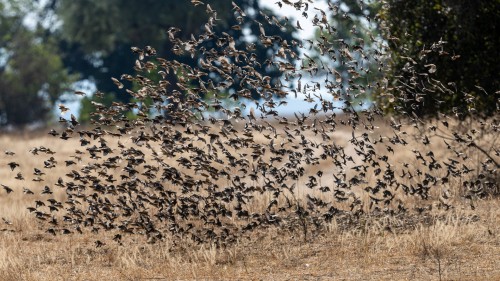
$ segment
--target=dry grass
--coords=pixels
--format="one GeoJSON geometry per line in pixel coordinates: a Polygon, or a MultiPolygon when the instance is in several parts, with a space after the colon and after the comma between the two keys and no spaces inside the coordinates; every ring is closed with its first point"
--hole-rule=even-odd
{"type": "MultiPolygon", "coordinates": [[[[218,248],[208,245],[194,245],[190,240],[168,239],[150,245],[141,237],[126,237],[123,246],[112,240],[112,233],[90,233],[52,236],[27,212],[26,207],[33,205],[33,198],[22,195],[22,185],[38,192],[45,185],[53,185],[66,168],[58,168],[45,176],[45,182],[17,181],[12,178],[16,174],[5,165],[12,159],[2,154],[0,158],[0,182],[13,188],[15,192],[7,196],[0,192],[0,217],[5,218],[13,224],[0,224],[0,280],[187,280],[398,280],[500,280],[500,203],[498,198],[490,198],[479,201],[474,211],[460,196],[456,189],[452,190],[454,209],[446,211],[435,208],[424,217],[378,216],[366,217],[350,222],[339,218],[306,242],[299,231],[288,231],[274,228],[262,229],[226,248],[218,248]],[[96,247],[95,240],[105,242],[104,246],[96,247]]],[[[35,157],[28,151],[33,147],[45,146],[57,151],[56,160],[62,161],[70,156],[79,145],[77,140],[73,139],[66,142],[54,142],[53,138],[43,136],[19,135],[0,137],[0,150],[14,150],[24,173],[28,175],[47,155],[35,157]]],[[[396,151],[395,163],[404,161],[411,151],[396,151]]],[[[60,200],[65,196],[63,191],[58,190],[52,195],[60,200]]],[[[311,172],[329,167],[320,166],[311,168],[311,172]]],[[[339,135],[338,140],[346,144],[345,135],[339,135]]],[[[438,143],[434,151],[440,151],[438,143]]]]}
{"type": "Polygon", "coordinates": [[[31,220],[13,232],[5,231],[0,234],[0,280],[165,280],[180,279],[297,280],[493,280],[500,280],[500,210],[500,203],[496,200],[487,200],[480,203],[476,211],[456,210],[434,219],[429,223],[419,223],[411,227],[396,230],[400,220],[394,219],[366,221],[365,227],[344,230],[335,222],[327,230],[305,244],[299,233],[287,232],[271,229],[254,234],[250,239],[246,239],[224,249],[218,249],[205,245],[193,245],[188,241],[181,241],[184,245],[176,244],[169,239],[150,245],[139,239],[131,238],[122,246],[113,241],[105,233],[98,236],[90,234],[52,237],[46,234],[31,220]],[[98,239],[107,244],[97,249],[93,242],[98,239]]]}

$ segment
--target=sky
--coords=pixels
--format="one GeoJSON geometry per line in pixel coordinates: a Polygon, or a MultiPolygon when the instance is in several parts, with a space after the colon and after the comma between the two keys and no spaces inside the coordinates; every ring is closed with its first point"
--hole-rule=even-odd
{"type": "MultiPolygon", "coordinates": [[[[326,1],[321,1],[315,0],[314,4],[310,4],[308,11],[309,16],[309,20],[305,21],[305,20],[300,21],[303,30],[299,30],[298,37],[301,38],[309,38],[313,36],[315,29],[310,21],[314,14],[320,14],[319,12],[313,9],[315,7],[324,10],[325,12],[329,9],[326,1]]],[[[283,16],[297,20],[303,19],[302,12],[298,10],[291,6],[283,4],[282,9],[275,3],[278,1],[264,0],[260,0],[260,5],[265,8],[273,10],[276,15],[283,16]]]]}
{"type": "MultiPolygon", "coordinates": [[[[278,1],[260,0],[260,4],[262,7],[271,9],[278,16],[287,17],[293,25],[296,25],[296,21],[299,20],[302,30],[298,30],[297,38],[304,39],[309,39],[314,37],[315,32],[318,27],[313,27],[311,20],[317,13],[321,19],[321,13],[313,8],[315,7],[326,12],[328,12],[328,6],[326,1],[321,1],[315,0],[313,4],[309,4],[308,12],[308,19],[305,19],[302,14],[302,10],[298,10],[290,5],[283,4],[282,9],[275,3],[278,1]]],[[[314,107],[309,103],[304,101],[304,94],[298,93],[295,99],[292,94],[287,100],[288,104],[283,107],[277,109],[282,114],[292,114],[296,112],[308,113],[310,107],[314,107]]]]}

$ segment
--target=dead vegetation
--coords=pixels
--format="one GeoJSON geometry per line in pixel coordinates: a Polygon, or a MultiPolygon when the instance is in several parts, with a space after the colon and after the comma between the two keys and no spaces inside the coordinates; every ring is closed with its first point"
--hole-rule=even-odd
{"type": "MultiPolygon", "coordinates": [[[[439,200],[441,190],[437,191],[424,203],[409,196],[405,205],[413,206],[412,212],[404,213],[371,212],[361,216],[354,216],[348,212],[340,213],[320,228],[315,228],[313,223],[307,223],[308,233],[306,238],[299,219],[293,220],[279,227],[272,225],[261,228],[224,247],[209,243],[200,245],[187,238],[167,237],[152,244],[140,236],[125,234],[122,242],[113,240],[115,232],[102,230],[98,233],[87,232],[53,236],[46,232],[46,226],[32,217],[26,208],[32,206],[34,200],[42,200],[47,196],[40,194],[44,185],[54,186],[60,175],[68,172],[67,167],[61,166],[47,174],[43,183],[25,180],[20,187],[9,169],[1,169],[2,184],[14,187],[13,194],[1,194],[0,216],[9,222],[2,223],[0,238],[0,270],[3,280],[143,280],[201,279],[216,280],[266,280],[270,279],[341,280],[367,279],[372,280],[434,280],[500,279],[500,265],[495,257],[500,254],[500,206],[496,197],[490,195],[476,199],[474,211],[458,182],[452,182],[449,188],[451,209],[447,210],[439,200]],[[28,196],[22,193],[22,186],[32,190],[36,195],[28,196]]],[[[29,171],[38,165],[44,156],[36,156],[29,152],[32,148],[42,146],[53,150],[52,137],[4,136],[0,140],[0,146],[16,153],[20,166],[29,171]]],[[[65,146],[57,147],[56,162],[73,154],[77,140],[69,140],[65,146]]],[[[51,197],[61,201],[66,200],[64,188],[55,188],[51,197]]],[[[408,161],[408,151],[399,151],[395,162],[408,161]]],[[[12,157],[0,156],[0,165],[5,167],[12,157]]],[[[320,169],[332,169],[327,166],[318,166],[308,172],[314,174],[320,169]]],[[[266,206],[266,202],[253,201],[257,206],[266,206]]],[[[380,132],[389,129],[379,122],[380,132]]],[[[433,151],[447,153],[437,147],[433,151]]],[[[125,144],[131,140],[121,139],[125,144]]],[[[76,167],[85,163],[79,162],[76,167]]]]}
{"type": "MultiPolygon", "coordinates": [[[[40,137],[2,135],[0,143],[5,152],[0,159],[2,232],[0,238],[0,269],[5,280],[194,279],[398,279],[497,279],[499,247],[498,168],[498,119],[475,115],[473,96],[466,99],[470,113],[439,114],[436,120],[423,120],[416,113],[394,108],[399,115],[385,116],[377,103],[365,108],[357,108],[355,102],[373,90],[387,92],[387,99],[402,99],[410,110],[424,106],[422,97],[430,92],[454,93],[431,75],[437,70],[418,73],[411,67],[405,70],[411,85],[403,83],[397,87],[399,98],[377,79],[356,83],[355,79],[369,73],[358,61],[384,63],[384,56],[379,50],[337,40],[328,42],[337,59],[349,68],[345,77],[319,60],[305,55],[299,67],[286,62],[286,58],[302,56],[291,44],[305,50],[301,42],[285,42],[277,35],[267,35],[261,25],[259,40],[277,55],[264,62],[257,62],[250,46],[237,51],[232,37],[226,33],[215,35],[216,12],[207,6],[210,17],[204,33],[183,41],[176,37],[177,28],[169,28],[168,35],[179,55],[186,51],[199,57],[200,69],[191,67],[176,60],[157,58],[153,47],[133,48],[138,57],[136,68],[141,74],[112,78],[118,88],[136,99],[133,103],[114,102],[110,107],[93,101],[96,110],[91,127],[81,127],[76,117],[67,113],[60,117],[61,126],[40,137]],[[287,116],[280,115],[277,110],[292,93],[299,93],[311,107],[287,116]],[[265,63],[279,70],[284,80],[274,81],[259,74],[258,69],[265,63]],[[124,79],[135,83],[139,90],[124,89],[124,79]],[[175,86],[166,79],[169,74],[175,75],[175,86]],[[148,78],[151,71],[158,73],[158,79],[148,78]],[[220,101],[227,96],[234,101],[229,104],[220,101]],[[202,44],[213,43],[209,50],[202,44]],[[255,93],[260,99],[250,100],[255,93]]],[[[416,63],[425,64],[428,53],[442,53],[442,42],[422,52],[416,63]]],[[[315,24],[334,35],[332,27],[317,18],[315,24]]],[[[242,11],[233,3],[235,15],[244,20],[242,11]]],[[[326,47],[317,41],[316,48],[326,47]]]]}
{"type": "Polygon", "coordinates": [[[14,232],[4,230],[0,235],[0,269],[3,280],[149,280],[195,279],[214,280],[277,280],[292,279],[315,280],[356,280],[360,279],[377,280],[497,280],[500,276],[498,258],[500,252],[499,233],[500,218],[498,200],[486,200],[480,202],[475,212],[460,210],[440,214],[438,212],[428,216],[428,221],[414,223],[409,226],[403,218],[367,218],[349,226],[342,221],[334,222],[324,231],[304,243],[300,232],[289,232],[274,228],[259,231],[225,248],[219,248],[210,244],[197,245],[188,240],[175,240],[165,239],[154,244],[150,244],[138,237],[129,237],[124,245],[119,245],[106,233],[100,234],[98,239],[104,244],[96,248],[94,234],[50,237],[32,221],[14,232]]]}

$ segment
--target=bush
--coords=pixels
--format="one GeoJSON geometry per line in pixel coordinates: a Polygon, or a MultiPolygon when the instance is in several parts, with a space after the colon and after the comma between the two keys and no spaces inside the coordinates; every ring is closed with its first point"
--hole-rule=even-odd
{"type": "Polygon", "coordinates": [[[389,44],[391,59],[388,81],[394,90],[390,99],[382,99],[387,111],[395,111],[394,106],[403,108],[420,116],[434,115],[438,112],[452,112],[465,115],[471,111],[476,111],[486,116],[491,116],[498,108],[498,99],[499,81],[497,76],[500,71],[498,62],[500,58],[497,49],[499,45],[498,28],[500,12],[500,2],[488,0],[473,1],[419,0],[413,1],[387,0],[380,14],[383,29],[389,44]],[[423,52],[430,47],[433,52],[423,52]],[[414,78],[416,72],[419,79],[414,78]],[[436,80],[444,82],[441,85],[436,80]]]}

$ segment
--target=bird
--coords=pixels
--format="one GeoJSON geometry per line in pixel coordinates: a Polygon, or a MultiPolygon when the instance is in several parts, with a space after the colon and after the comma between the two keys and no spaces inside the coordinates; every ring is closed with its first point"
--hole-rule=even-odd
{"type": "Polygon", "coordinates": [[[13,192],[14,192],[14,190],[8,186],[4,185],[5,184],[0,184],[4,189],[7,194],[9,194],[13,192]]]}
{"type": "MultiPolygon", "coordinates": [[[[201,1],[191,0],[193,7],[203,5],[208,19],[198,33],[184,37],[179,27],[169,27],[165,34],[171,45],[173,57],[163,58],[150,46],[131,48],[134,73],[109,79],[134,102],[113,101],[109,104],[99,100],[105,95],[96,92],[92,122],[84,127],[73,113],[68,117],[59,116],[58,126],[49,131],[51,149],[41,146],[30,149],[33,159],[44,163],[33,170],[33,191],[23,186],[23,192],[35,204],[27,209],[46,229],[47,234],[77,235],[88,231],[94,238],[96,248],[107,246],[101,233],[109,233],[118,244],[123,245],[129,236],[143,236],[146,243],[157,243],[166,239],[191,239],[196,243],[207,243],[221,248],[259,230],[280,227],[288,231],[301,230],[305,241],[326,228],[333,219],[355,221],[364,215],[400,216],[410,208],[396,200],[405,196],[429,200],[438,186],[449,184],[452,178],[460,179],[471,174],[473,169],[464,159],[466,155],[458,144],[474,148],[477,132],[453,132],[442,147],[453,156],[441,158],[431,149],[437,133],[453,129],[452,117],[442,116],[430,126],[422,124],[416,113],[421,102],[445,103],[444,94],[455,87],[434,80],[438,65],[425,58],[433,51],[422,47],[422,58],[400,58],[409,62],[394,82],[383,75],[386,42],[398,42],[395,36],[379,42],[382,49],[373,50],[367,46],[379,39],[372,36],[361,36],[362,28],[359,24],[346,30],[356,36],[350,41],[342,37],[333,20],[349,20],[351,15],[331,2],[325,11],[313,6],[313,1],[277,1],[277,7],[290,6],[302,13],[300,21],[268,15],[263,11],[249,13],[233,2],[227,4],[238,23],[224,31],[219,27],[216,9],[201,1]],[[387,98],[405,105],[391,109],[409,118],[381,118],[383,111],[376,102],[368,109],[363,97],[375,91],[387,93],[387,98]],[[303,30],[307,23],[318,29],[318,38],[286,39],[278,33],[283,29],[303,30]],[[244,42],[233,35],[254,27],[256,33],[250,42],[244,42]],[[285,115],[278,110],[288,108],[293,104],[287,97],[299,99],[302,105],[295,112],[285,115]],[[411,130],[419,130],[418,142],[412,141],[411,130]],[[197,65],[187,65],[184,55],[190,55],[197,65]],[[70,153],[58,150],[61,145],[73,146],[70,153]],[[377,127],[387,122],[387,132],[381,132],[377,127]],[[410,143],[420,145],[408,149],[410,143]]],[[[24,180],[22,167],[12,159],[16,153],[6,151],[7,164],[18,180],[24,180]]],[[[437,199],[448,209],[451,194],[444,192],[437,199]]],[[[479,190],[475,183],[467,180],[466,189],[479,190]]],[[[494,159],[490,159],[485,169],[494,168],[494,159]]],[[[7,194],[14,192],[12,188],[2,185],[7,194]]],[[[60,104],[61,114],[70,109],[60,104]]],[[[85,96],[84,92],[75,91],[76,95],[85,96]]]]}
{"type": "Polygon", "coordinates": [[[60,104],[58,105],[60,112],[61,110],[61,115],[62,115],[68,111],[69,111],[69,108],[68,108],[62,104],[60,104]]]}
{"type": "Polygon", "coordinates": [[[298,30],[303,30],[303,28],[301,26],[299,21],[297,19],[296,26],[298,30]]]}
{"type": "Polygon", "coordinates": [[[23,193],[29,195],[34,195],[34,192],[33,192],[29,189],[25,187],[23,187],[23,193]]]}
{"type": "Polygon", "coordinates": [[[21,166],[16,162],[10,162],[7,164],[10,168],[12,172],[15,168],[21,166]]]}

